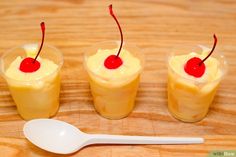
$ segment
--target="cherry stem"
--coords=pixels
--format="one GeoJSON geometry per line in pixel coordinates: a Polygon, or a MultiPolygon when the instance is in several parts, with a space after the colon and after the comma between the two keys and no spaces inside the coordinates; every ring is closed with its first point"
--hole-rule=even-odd
{"type": "Polygon", "coordinates": [[[214,39],[214,44],[211,51],[199,64],[200,67],[201,65],[204,61],[208,59],[209,56],[210,58],[210,56],[213,52],[216,46],[217,42],[217,38],[215,34],[213,35],[214,39]]]}
{"type": "Polygon", "coordinates": [[[116,59],[118,57],[121,51],[123,43],[123,34],[119,23],[116,17],[113,12],[112,8],[112,4],[109,5],[110,14],[114,19],[116,22],[118,26],[120,32],[121,38],[121,42],[120,47],[116,56],[116,59]]]}
{"type": "Polygon", "coordinates": [[[41,44],[37,54],[35,58],[34,59],[33,63],[35,63],[36,60],[40,53],[43,46],[45,34],[45,23],[43,22],[41,22],[40,27],[41,25],[42,37],[41,44]]]}

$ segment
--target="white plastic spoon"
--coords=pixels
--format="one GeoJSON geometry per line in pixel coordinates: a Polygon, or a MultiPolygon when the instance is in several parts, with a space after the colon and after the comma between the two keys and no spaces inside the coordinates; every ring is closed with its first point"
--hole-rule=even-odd
{"type": "Polygon", "coordinates": [[[60,121],[51,119],[35,119],[25,123],[23,130],[25,137],[34,144],[39,147],[50,152],[62,154],[69,154],[77,151],[83,147],[88,145],[95,144],[199,144],[204,142],[204,138],[199,138],[177,137],[163,137],[141,136],[124,136],[116,135],[94,134],[87,134],[82,132],[77,128],[65,122],[60,121]]]}

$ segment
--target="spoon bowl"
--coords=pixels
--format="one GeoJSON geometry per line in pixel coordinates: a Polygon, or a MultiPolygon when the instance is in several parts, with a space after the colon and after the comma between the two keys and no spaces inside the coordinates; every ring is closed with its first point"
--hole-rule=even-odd
{"type": "Polygon", "coordinates": [[[30,141],[35,145],[45,150],[56,153],[63,154],[73,153],[74,152],[81,148],[86,142],[86,134],[82,132],[77,128],[65,122],[60,121],[56,120],[40,119],[36,119],[38,120],[32,120],[28,122],[24,125],[23,131],[26,138],[30,141]]]}
{"type": "Polygon", "coordinates": [[[50,152],[61,154],[68,154],[73,153],[77,151],[85,146],[93,144],[199,144],[204,142],[204,138],[191,137],[193,138],[187,137],[166,137],[144,136],[126,136],[116,135],[94,134],[87,134],[82,132],[74,126],[62,121],[50,119],[35,119],[25,123],[23,130],[25,137],[35,145],[41,148],[50,152]]]}

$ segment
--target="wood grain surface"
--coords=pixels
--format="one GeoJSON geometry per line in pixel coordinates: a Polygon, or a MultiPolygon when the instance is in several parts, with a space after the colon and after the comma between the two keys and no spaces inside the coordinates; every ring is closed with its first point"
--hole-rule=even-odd
{"type": "MultiPolygon", "coordinates": [[[[102,133],[132,135],[171,136],[202,136],[206,138],[206,143],[201,145],[185,145],[181,146],[171,145],[125,145],[121,146],[115,145],[98,145],[87,147],[76,153],[67,156],[119,157],[127,157],[160,157],[206,156],[211,150],[236,150],[236,22],[236,0],[200,0],[196,1],[190,0],[122,0],[118,1],[94,0],[1,0],[0,5],[0,54],[13,47],[27,43],[40,42],[41,38],[39,23],[45,21],[47,28],[46,43],[56,46],[63,52],[65,62],[61,72],[62,76],[61,105],[59,112],[54,118],[68,122],[88,133],[102,133]],[[84,48],[101,41],[110,40],[119,40],[119,34],[114,21],[108,13],[108,6],[111,2],[113,4],[113,8],[118,17],[123,29],[125,41],[134,43],[141,48],[146,57],[146,62],[139,89],[136,103],[136,107],[130,116],[121,120],[108,120],[101,117],[94,110],[86,73],[82,65],[84,48]],[[199,44],[212,45],[212,33],[217,33],[219,40],[218,50],[224,52],[229,64],[229,72],[221,84],[209,113],[205,119],[197,123],[183,123],[175,119],[167,111],[166,80],[167,71],[166,66],[166,56],[174,46],[189,44],[193,46],[199,44]]],[[[25,121],[20,118],[5,82],[1,77],[0,82],[0,156],[57,156],[57,155],[46,152],[30,144],[23,136],[22,129],[25,121]]]]}

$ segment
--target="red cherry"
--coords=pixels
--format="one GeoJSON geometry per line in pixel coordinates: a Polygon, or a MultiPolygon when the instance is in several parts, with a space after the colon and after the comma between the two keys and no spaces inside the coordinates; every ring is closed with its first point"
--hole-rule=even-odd
{"type": "Polygon", "coordinates": [[[20,65],[20,68],[19,68],[22,72],[29,73],[37,71],[40,67],[40,62],[37,61],[37,59],[34,63],[34,58],[28,57],[24,59],[23,59],[20,65]]]}
{"type": "Polygon", "coordinates": [[[202,76],[204,74],[205,70],[205,65],[203,62],[200,66],[199,64],[203,61],[201,59],[197,57],[192,57],[194,58],[189,59],[185,65],[184,68],[185,72],[188,73],[188,74],[198,78],[202,76]]]}
{"type": "Polygon", "coordinates": [[[110,14],[114,19],[116,22],[119,29],[119,30],[121,37],[121,42],[120,47],[118,51],[117,55],[111,55],[106,58],[104,62],[104,66],[109,69],[115,69],[121,66],[123,63],[122,59],[119,56],[119,55],[121,51],[123,43],[123,36],[121,28],[119,23],[114,13],[113,14],[112,5],[109,5],[109,8],[110,14]]]}
{"type": "Polygon", "coordinates": [[[185,72],[197,78],[201,77],[205,72],[205,67],[206,69],[204,62],[213,52],[216,46],[217,42],[217,38],[214,33],[214,44],[211,51],[210,52],[202,61],[200,58],[196,57],[194,57],[188,60],[184,67],[185,72]]]}
{"type": "Polygon", "coordinates": [[[118,56],[114,55],[111,55],[107,57],[104,63],[104,66],[109,69],[116,69],[122,65],[123,63],[122,59],[118,56]]]}
{"type": "Polygon", "coordinates": [[[45,26],[44,22],[41,22],[40,26],[41,26],[42,35],[42,39],[40,47],[37,54],[35,58],[28,57],[22,60],[22,61],[19,68],[22,72],[29,73],[37,71],[40,67],[40,62],[36,60],[40,53],[43,46],[45,33],[45,26]]]}

